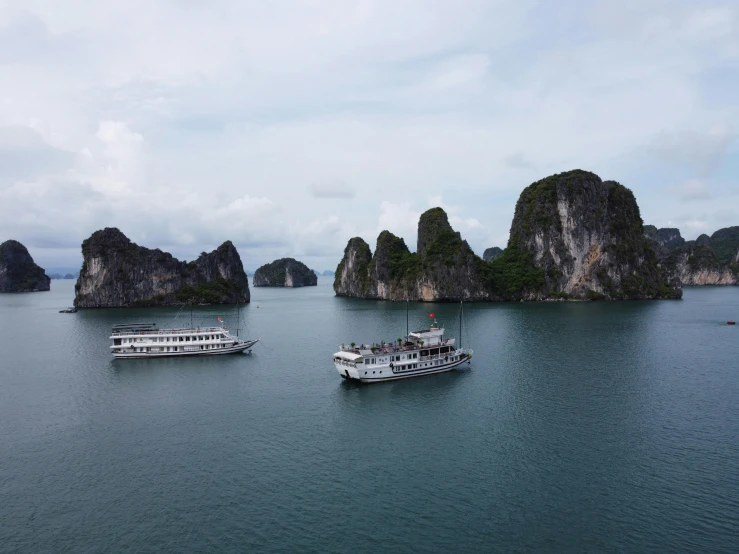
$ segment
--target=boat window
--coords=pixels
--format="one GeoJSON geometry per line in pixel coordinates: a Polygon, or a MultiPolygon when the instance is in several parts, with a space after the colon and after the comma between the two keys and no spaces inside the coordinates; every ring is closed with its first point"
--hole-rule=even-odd
{"type": "Polygon", "coordinates": [[[429,355],[429,351],[428,350],[424,350],[420,352],[420,355],[423,356],[427,356],[429,355]]]}

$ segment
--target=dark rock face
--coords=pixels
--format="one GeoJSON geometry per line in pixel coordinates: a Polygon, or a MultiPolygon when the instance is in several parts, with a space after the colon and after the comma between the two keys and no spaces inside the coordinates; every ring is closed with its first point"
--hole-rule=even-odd
{"type": "Polygon", "coordinates": [[[316,273],[301,262],[291,258],[284,258],[262,266],[255,271],[253,283],[255,287],[292,287],[317,286],[317,278],[316,273]]]}
{"type": "Polygon", "coordinates": [[[178,305],[190,302],[199,303],[222,304],[249,302],[250,296],[248,281],[236,248],[229,240],[211,253],[202,253],[197,260],[188,263],[177,260],[170,254],[157,249],[151,250],[134,244],[116,228],[108,228],[96,232],[82,243],[83,263],[80,275],[75,286],[76,294],[74,305],[79,308],[158,306],[178,305]]]}
{"type": "Polygon", "coordinates": [[[417,253],[411,253],[402,239],[385,230],[378,237],[374,257],[366,242],[357,237],[350,240],[336,272],[334,287],[336,295],[400,301],[404,300],[445,301],[467,300],[472,301],[493,299],[492,293],[486,288],[484,280],[485,267],[483,261],[473,253],[469,246],[450,226],[445,212],[440,208],[434,208],[421,215],[418,226],[417,253]]]}
{"type": "Polygon", "coordinates": [[[14,240],[9,240],[0,244],[0,292],[25,292],[50,291],[50,279],[45,273],[43,269],[36,265],[25,246],[14,240]]]}
{"type": "Polygon", "coordinates": [[[657,253],[660,264],[676,279],[684,285],[698,286],[703,285],[739,285],[739,227],[731,227],[718,230],[711,236],[701,234],[696,241],[683,241],[677,229],[657,229],[653,226],[645,226],[645,233],[657,253]],[[681,238],[675,241],[675,236],[681,238]]]}
{"type": "Polygon", "coordinates": [[[525,265],[525,257],[543,272],[537,282],[522,283],[520,298],[540,300],[551,296],[584,299],[634,299],[681,298],[682,292],[678,282],[670,282],[666,272],[658,267],[657,257],[645,236],[638,206],[632,192],[614,181],[603,181],[595,174],[578,169],[546,178],[531,185],[524,190],[517,203],[506,254],[494,261],[493,266],[505,260],[509,251],[520,254],[519,265],[525,265]]]}
{"type": "Polygon", "coordinates": [[[502,255],[503,249],[496,247],[492,247],[486,249],[483,254],[483,261],[491,261],[497,258],[502,255]]]}

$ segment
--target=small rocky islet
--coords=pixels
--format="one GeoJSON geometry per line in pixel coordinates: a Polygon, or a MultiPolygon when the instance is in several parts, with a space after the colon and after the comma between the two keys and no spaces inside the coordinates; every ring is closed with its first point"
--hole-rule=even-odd
{"type": "Polygon", "coordinates": [[[25,246],[16,240],[8,240],[0,244],[0,292],[34,292],[50,290],[50,278],[41,267],[36,264],[25,246]]]}
{"type": "Polygon", "coordinates": [[[253,283],[255,287],[289,287],[291,288],[317,285],[317,276],[315,271],[310,269],[303,263],[292,258],[282,258],[262,266],[255,271],[253,279],[253,283]]]}

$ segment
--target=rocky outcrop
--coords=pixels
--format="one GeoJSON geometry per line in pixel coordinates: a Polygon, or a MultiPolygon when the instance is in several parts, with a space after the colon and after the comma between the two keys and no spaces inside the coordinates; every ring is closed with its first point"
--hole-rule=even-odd
{"type": "Polygon", "coordinates": [[[711,236],[702,233],[695,241],[684,241],[677,229],[658,229],[653,226],[644,226],[645,234],[650,241],[657,254],[659,262],[672,276],[686,286],[715,285],[739,285],[739,227],[731,227],[718,230],[711,236]]]}
{"type": "Polygon", "coordinates": [[[315,272],[302,263],[292,258],[284,258],[262,266],[254,274],[253,282],[255,287],[292,287],[317,286],[317,277],[315,272]]]}
{"type": "Polygon", "coordinates": [[[497,258],[502,255],[503,249],[496,247],[492,247],[486,249],[483,254],[483,261],[491,261],[497,258]]]}
{"type": "Polygon", "coordinates": [[[637,299],[680,298],[682,293],[678,282],[669,280],[667,273],[658,266],[657,256],[645,236],[639,209],[633,194],[629,189],[613,181],[603,181],[595,174],[579,169],[546,178],[531,185],[523,191],[516,206],[508,246],[503,255],[492,263],[508,270],[509,278],[521,281],[511,289],[510,282],[505,283],[506,295],[534,300],[556,297],[583,299],[637,299]],[[535,269],[540,271],[538,278],[535,269]]]}
{"type": "Polygon", "coordinates": [[[224,304],[249,302],[250,296],[248,281],[236,248],[229,240],[212,252],[201,254],[194,262],[179,261],[170,254],[157,249],[152,250],[134,244],[117,228],[107,228],[96,232],[82,243],[83,265],[75,287],[76,293],[74,305],[79,308],[158,306],[178,305],[191,302],[196,303],[224,304]]]}
{"type": "Polygon", "coordinates": [[[349,241],[335,275],[334,288],[336,295],[388,300],[454,301],[461,300],[475,301],[496,299],[485,283],[486,263],[474,254],[467,243],[450,225],[446,213],[440,208],[434,208],[421,215],[418,225],[417,252],[411,253],[403,239],[385,230],[378,236],[374,256],[364,239],[356,237],[349,241]]]}
{"type": "Polygon", "coordinates": [[[333,287],[336,294],[340,296],[345,296],[365,298],[377,296],[370,296],[370,287],[369,266],[372,260],[372,253],[368,244],[360,236],[350,239],[344,251],[344,255],[336,270],[333,287]]]}
{"type": "Polygon", "coordinates": [[[24,245],[14,240],[9,240],[0,244],[0,292],[27,292],[50,291],[50,279],[45,273],[43,269],[34,263],[33,259],[24,245]]]}
{"type": "Polygon", "coordinates": [[[727,264],[720,261],[712,248],[703,244],[691,244],[686,246],[675,249],[663,262],[664,266],[678,278],[684,286],[709,285],[739,285],[739,269],[736,264],[727,264]]]}
{"type": "Polygon", "coordinates": [[[661,228],[659,229],[652,225],[644,225],[644,234],[649,240],[651,245],[660,259],[666,256],[675,249],[684,245],[686,242],[681,235],[679,229],[675,228],[661,228]]]}

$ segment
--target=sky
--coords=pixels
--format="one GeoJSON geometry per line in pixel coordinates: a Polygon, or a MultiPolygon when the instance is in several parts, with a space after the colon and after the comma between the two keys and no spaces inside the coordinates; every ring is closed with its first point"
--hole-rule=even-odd
{"type": "Polygon", "coordinates": [[[739,3],[719,0],[559,1],[435,0],[152,1],[0,0],[0,240],[19,239],[42,267],[79,267],[81,242],[98,228],[117,227],[136,243],[190,260],[230,239],[237,247],[245,267],[252,270],[279,257],[295,257],[316,270],[335,269],[349,238],[361,235],[373,249],[378,233],[388,228],[415,250],[418,215],[437,205],[448,211],[451,222],[479,255],[489,246],[505,246],[516,201],[523,188],[548,175],[580,167],[621,183],[634,191],[645,223],[678,228],[689,239],[739,222],[739,3]]]}

